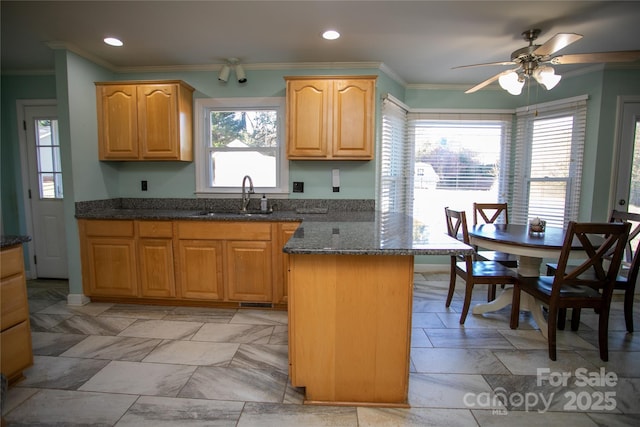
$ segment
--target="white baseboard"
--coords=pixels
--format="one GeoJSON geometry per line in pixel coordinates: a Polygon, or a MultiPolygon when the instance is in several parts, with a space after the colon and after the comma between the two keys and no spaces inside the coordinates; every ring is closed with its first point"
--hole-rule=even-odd
{"type": "Polygon", "coordinates": [[[85,305],[91,302],[89,298],[83,294],[68,294],[67,299],[67,304],[73,306],[80,306],[85,305]]]}

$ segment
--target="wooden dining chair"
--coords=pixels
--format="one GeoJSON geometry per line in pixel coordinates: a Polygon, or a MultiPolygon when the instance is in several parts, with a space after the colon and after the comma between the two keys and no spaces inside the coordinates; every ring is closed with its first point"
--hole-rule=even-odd
{"type": "MultiPolygon", "coordinates": [[[[508,209],[508,203],[473,203],[473,226],[483,223],[489,224],[498,223],[509,224],[508,209]]],[[[497,262],[509,268],[517,268],[518,263],[516,255],[498,251],[480,250],[476,249],[478,259],[497,262]]]]}
{"type": "MultiPolygon", "coordinates": [[[[624,313],[626,329],[630,333],[634,333],[633,320],[633,307],[636,283],[638,278],[638,273],[640,269],[640,237],[637,242],[633,241],[640,236],[640,214],[621,211],[613,210],[610,217],[610,222],[614,222],[631,223],[631,229],[625,247],[624,254],[614,287],[615,290],[624,290],[624,313]]],[[[571,327],[573,331],[578,330],[580,319],[580,308],[573,308],[571,318],[571,327]]],[[[558,319],[558,329],[564,329],[566,314],[566,310],[561,310],[558,319]]],[[[547,263],[547,275],[554,275],[557,268],[557,263],[547,263]]]]}
{"type": "Polygon", "coordinates": [[[608,321],[610,306],[614,285],[629,233],[630,223],[578,223],[571,221],[568,226],[554,276],[520,277],[514,287],[510,327],[516,330],[519,320],[520,293],[524,291],[548,306],[548,340],[549,358],[556,361],[556,332],[559,309],[576,308],[594,308],[599,314],[599,340],[600,358],[604,361],[608,361],[608,321]],[[567,264],[573,251],[583,252],[588,257],[575,267],[567,264]],[[579,249],[571,249],[575,239],[583,246],[579,249]]]}
{"type": "MultiPolygon", "coordinates": [[[[472,292],[475,285],[488,285],[487,301],[495,300],[496,290],[496,285],[512,284],[517,281],[517,273],[495,261],[476,260],[475,255],[467,255],[465,256],[451,256],[450,281],[446,303],[446,307],[449,307],[454,293],[457,276],[461,277],[465,282],[465,295],[459,324],[464,324],[470,305],[472,292]]],[[[470,243],[465,212],[452,210],[445,206],[445,212],[448,235],[469,245],[470,243]]]]}

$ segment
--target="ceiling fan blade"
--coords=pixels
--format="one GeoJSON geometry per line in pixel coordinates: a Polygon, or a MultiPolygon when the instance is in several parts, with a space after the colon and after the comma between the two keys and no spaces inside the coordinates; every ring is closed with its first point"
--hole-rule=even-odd
{"type": "Polygon", "coordinates": [[[546,56],[551,55],[569,45],[581,39],[583,36],[579,34],[571,33],[558,33],[542,45],[533,51],[533,54],[539,56],[546,56]]]}
{"type": "Polygon", "coordinates": [[[465,90],[465,94],[468,94],[473,93],[487,86],[497,80],[504,74],[506,74],[517,70],[518,68],[511,70],[507,70],[499,73],[482,82],[466,91],[465,90]]]}
{"type": "Polygon", "coordinates": [[[516,65],[516,63],[512,61],[507,61],[505,62],[500,62],[484,63],[468,65],[452,67],[452,69],[469,68],[473,67],[486,66],[508,65],[516,65]]]}
{"type": "Polygon", "coordinates": [[[640,51],[636,50],[634,51],[619,51],[592,53],[561,55],[553,58],[549,61],[553,64],[569,64],[592,63],[623,62],[632,62],[640,59],[640,51]]]}

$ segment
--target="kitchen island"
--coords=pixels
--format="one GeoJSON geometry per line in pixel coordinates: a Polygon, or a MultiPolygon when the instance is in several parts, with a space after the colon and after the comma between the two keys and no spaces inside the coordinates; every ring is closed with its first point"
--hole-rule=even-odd
{"type": "Polygon", "coordinates": [[[305,403],[316,404],[408,407],[408,391],[414,255],[448,255],[472,252],[472,248],[440,232],[433,232],[428,225],[416,223],[411,216],[377,212],[368,220],[320,221],[304,221],[282,249],[289,254],[289,365],[291,385],[305,388],[305,403]]]}

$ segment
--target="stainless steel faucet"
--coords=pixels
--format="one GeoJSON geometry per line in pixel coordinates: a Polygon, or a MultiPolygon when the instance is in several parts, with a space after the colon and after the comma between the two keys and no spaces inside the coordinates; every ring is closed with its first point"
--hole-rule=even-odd
{"type": "Polygon", "coordinates": [[[247,211],[247,207],[250,201],[250,194],[255,194],[252,180],[250,176],[249,175],[245,175],[242,182],[242,207],[241,212],[246,212],[247,211]],[[246,188],[246,184],[247,178],[249,181],[249,188],[247,192],[246,188]]]}

